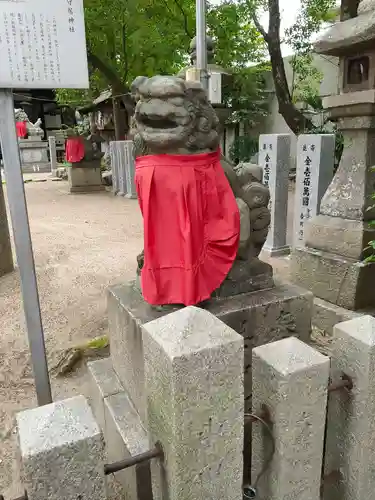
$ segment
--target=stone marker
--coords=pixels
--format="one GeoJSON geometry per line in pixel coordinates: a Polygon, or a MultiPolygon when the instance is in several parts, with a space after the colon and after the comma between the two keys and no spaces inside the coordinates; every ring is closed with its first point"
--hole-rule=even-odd
{"type": "Polygon", "coordinates": [[[342,373],[351,377],[354,385],[350,393],[344,390],[330,393],[329,397],[325,469],[325,475],[333,475],[330,481],[326,482],[324,489],[324,500],[364,500],[373,498],[375,487],[375,319],[369,315],[358,318],[338,324],[334,329],[334,343],[332,353],[332,381],[340,380],[342,373]]]}
{"type": "Polygon", "coordinates": [[[51,171],[52,175],[56,176],[57,164],[56,141],[56,139],[54,136],[50,136],[48,139],[49,145],[50,159],[51,167],[51,171]]]}
{"type": "Polygon", "coordinates": [[[278,256],[290,253],[290,249],[286,242],[288,205],[288,193],[290,162],[290,157],[291,139],[290,134],[271,134],[265,135],[263,134],[259,136],[259,164],[263,169],[263,183],[269,187],[271,196],[269,208],[271,212],[271,224],[267,240],[262,250],[270,256],[278,256]]]}
{"type": "Polygon", "coordinates": [[[113,193],[119,196],[125,196],[128,198],[136,198],[136,193],[134,181],[135,171],[135,163],[133,150],[134,148],[133,141],[114,141],[110,143],[110,150],[112,170],[112,177],[113,193]]]}
{"type": "Polygon", "coordinates": [[[294,216],[294,228],[293,243],[294,247],[300,246],[304,246],[304,226],[307,221],[319,213],[320,203],[324,194],[333,178],[334,170],[335,138],[335,134],[307,134],[298,136],[297,145],[297,158],[296,181],[294,216]]]}
{"type": "Polygon", "coordinates": [[[28,500],[106,500],[106,486],[104,472],[104,443],[102,435],[86,400],[83,396],[80,396],[22,412],[17,415],[17,420],[22,463],[23,483],[28,495],[28,500]]]}
{"type": "MultiPolygon", "coordinates": [[[[260,500],[316,500],[320,498],[321,475],[329,369],[330,363],[329,359],[298,339],[292,337],[253,349],[253,413],[259,415],[262,409],[262,405],[266,405],[270,413],[272,432],[275,442],[275,452],[271,463],[259,481],[256,498],[260,500]]],[[[253,425],[252,444],[252,484],[255,485],[256,480],[272,450],[271,439],[260,422],[253,425]]]]}
{"type": "Polygon", "coordinates": [[[194,307],[188,307],[143,325],[146,385],[149,427],[152,445],[159,441],[164,449],[165,457],[164,463],[154,460],[152,466],[154,500],[178,500],[185,499],[204,500],[211,499],[242,500],[244,391],[243,384],[243,338],[207,311],[194,307]]]}
{"type": "Polygon", "coordinates": [[[7,216],[5,200],[2,182],[1,169],[0,172],[0,277],[8,273],[12,272],[14,268],[13,263],[12,251],[7,216]]]}

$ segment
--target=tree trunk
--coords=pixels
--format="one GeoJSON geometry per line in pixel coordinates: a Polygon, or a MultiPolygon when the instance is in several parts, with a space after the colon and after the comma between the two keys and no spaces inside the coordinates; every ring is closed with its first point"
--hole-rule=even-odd
{"type": "Polygon", "coordinates": [[[280,35],[280,13],[279,0],[268,0],[269,22],[268,32],[266,32],[254,15],[254,21],[259,31],[262,35],[267,45],[271,61],[272,72],[276,95],[279,106],[279,112],[283,117],[290,129],[297,135],[311,129],[313,126],[312,122],[305,117],[301,111],[297,109],[293,102],[286,75],[283,57],[282,58],[280,35]]]}
{"type": "Polygon", "coordinates": [[[306,131],[312,128],[312,124],[295,105],[292,100],[285,71],[284,63],[281,52],[280,44],[271,40],[270,39],[268,46],[271,62],[274,85],[279,107],[279,112],[283,117],[290,129],[297,135],[306,131]]]}

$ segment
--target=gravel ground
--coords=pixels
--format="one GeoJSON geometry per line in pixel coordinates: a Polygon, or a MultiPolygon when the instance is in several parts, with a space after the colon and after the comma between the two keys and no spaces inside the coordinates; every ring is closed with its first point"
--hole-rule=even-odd
{"type": "MultiPolygon", "coordinates": [[[[74,195],[68,194],[67,182],[53,182],[49,177],[41,175],[24,177],[39,179],[47,178],[46,182],[32,182],[25,185],[38,281],[42,314],[49,362],[52,367],[62,350],[81,343],[85,339],[103,335],[107,329],[105,290],[109,285],[129,279],[135,274],[136,256],[142,248],[141,216],[138,209],[137,201],[114,197],[108,192],[74,195]]],[[[14,416],[20,410],[35,406],[36,402],[24,321],[18,272],[0,278],[0,494],[4,494],[6,499],[18,497],[22,492],[18,477],[16,457],[16,434],[14,416]]],[[[70,377],[62,379],[52,378],[53,397],[59,399],[77,394],[88,394],[87,370],[83,366],[70,377]]]]}

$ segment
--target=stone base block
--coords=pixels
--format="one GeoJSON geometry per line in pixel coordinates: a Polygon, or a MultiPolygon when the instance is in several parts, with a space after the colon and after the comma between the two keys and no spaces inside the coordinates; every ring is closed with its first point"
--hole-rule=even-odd
{"type": "Polygon", "coordinates": [[[331,303],[318,298],[314,298],[313,319],[312,318],[313,325],[327,333],[329,335],[333,335],[333,327],[339,323],[360,317],[369,313],[361,312],[356,312],[335,305],[331,303]]]}
{"type": "Polygon", "coordinates": [[[368,223],[362,221],[342,219],[342,218],[323,215],[318,215],[306,224],[305,235],[305,240],[306,246],[312,248],[323,251],[336,254],[353,259],[363,260],[363,249],[367,246],[369,241],[375,239],[375,229],[368,226],[368,223]]]}
{"type": "Polygon", "coordinates": [[[352,310],[356,310],[375,307],[375,295],[374,291],[375,275],[375,264],[367,264],[337,255],[308,248],[294,250],[291,260],[291,277],[292,281],[312,291],[314,295],[335,305],[352,310]]]}
{"type": "Polygon", "coordinates": [[[219,298],[225,298],[240,294],[253,292],[255,291],[273,288],[274,284],[273,275],[273,270],[271,265],[262,261],[257,258],[254,258],[248,261],[236,260],[230,272],[218,290],[214,293],[214,297],[219,298]]]}
{"type": "MultiPolygon", "coordinates": [[[[111,463],[146,452],[150,449],[148,434],[142,424],[141,420],[114,371],[110,359],[92,361],[89,365],[91,392],[91,404],[96,418],[104,434],[107,461],[111,463]]],[[[123,489],[126,500],[152,500],[151,474],[149,461],[114,474],[115,478],[123,489]]]]}
{"type": "Polygon", "coordinates": [[[290,246],[287,245],[282,247],[276,248],[271,248],[263,247],[262,252],[265,256],[270,257],[278,257],[285,256],[290,254],[290,246]]]}
{"type": "Polygon", "coordinates": [[[68,169],[68,177],[70,189],[70,192],[74,193],[77,192],[87,192],[100,191],[105,189],[102,183],[101,174],[101,168],[80,167],[74,166],[68,169]]]}
{"type": "Polygon", "coordinates": [[[22,163],[22,173],[26,174],[29,173],[50,173],[51,171],[51,166],[49,162],[42,162],[38,163],[32,163],[28,164],[26,163],[22,163]]]}
{"type": "MultiPolygon", "coordinates": [[[[310,337],[313,297],[312,293],[295,286],[282,284],[270,289],[236,296],[224,299],[213,299],[206,304],[205,308],[245,338],[245,398],[247,411],[251,405],[251,370],[252,348],[287,337],[295,336],[308,343],[310,337]]],[[[146,422],[146,406],[144,384],[143,344],[141,326],[148,322],[175,311],[179,307],[168,307],[162,310],[154,308],[146,303],[134,283],[109,288],[108,304],[109,329],[111,348],[111,357],[114,369],[127,391],[143,422],[146,422]]]]}

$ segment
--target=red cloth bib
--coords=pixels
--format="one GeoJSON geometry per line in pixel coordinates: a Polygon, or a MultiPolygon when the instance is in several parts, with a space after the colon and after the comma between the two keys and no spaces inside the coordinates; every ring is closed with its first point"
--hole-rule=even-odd
{"type": "Polygon", "coordinates": [[[70,163],[78,163],[84,158],[85,154],[85,150],[83,140],[81,137],[76,137],[67,139],[66,144],[66,152],[65,150],[66,161],[70,163]]]}
{"type": "Polygon", "coordinates": [[[16,122],[16,128],[17,136],[20,138],[25,138],[27,135],[27,126],[25,121],[21,121],[23,122],[16,122]]]}
{"type": "Polygon", "coordinates": [[[212,153],[192,155],[153,155],[136,158],[136,174],[135,179],[139,203],[144,221],[144,265],[141,278],[143,296],[147,302],[154,305],[173,304],[195,305],[209,298],[214,290],[220,286],[229,272],[236,257],[239,243],[240,225],[240,218],[236,200],[220,163],[220,150],[212,153]]]}

